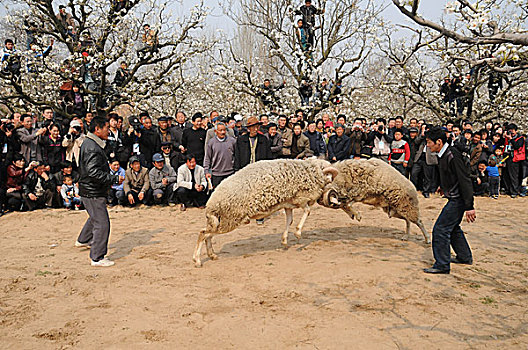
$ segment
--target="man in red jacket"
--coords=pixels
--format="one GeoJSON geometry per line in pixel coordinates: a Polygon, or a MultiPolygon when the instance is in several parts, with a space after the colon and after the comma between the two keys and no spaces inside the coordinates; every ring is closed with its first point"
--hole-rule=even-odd
{"type": "MultiPolygon", "coordinates": [[[[506,149],[510,154],[506,161],[507,177],[507,181],[510,197],[515,198],[521,194],[520,191],[522,176],[523,163],[526,159],[526,149],[525,140],[523,136],[517,133],[517,126],[513,123],[508,125],[507,130],[505,144],[506,149]]],[[[525,197],[525,194],[521,195],[525,197]]]]}

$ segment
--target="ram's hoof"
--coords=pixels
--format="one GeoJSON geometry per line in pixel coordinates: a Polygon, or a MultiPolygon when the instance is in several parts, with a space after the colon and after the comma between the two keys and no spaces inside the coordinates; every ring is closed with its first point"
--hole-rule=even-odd
{"type": "Polygon", "coordinates": [[[214,254],[210,254],[209,257],[211,260],[216,260],[218,259],[218,255],[213,253],[214,254]]]}

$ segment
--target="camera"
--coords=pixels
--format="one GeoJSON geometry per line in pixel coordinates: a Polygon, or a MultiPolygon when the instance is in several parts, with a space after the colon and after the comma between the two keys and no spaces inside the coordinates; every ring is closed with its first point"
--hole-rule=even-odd
{"type": "Polygon", "coordinates": [[[378,127],[378,131],[380,132],[384,131],[384,126],[383,125],[379,125],[378,127]]]}
{"type": "Polygon", "coordinates": [[[139,119],[135,116],[130,116],[128,119],[129,125],[133,128],[135,132],[141,132],[141,123],[139,119]]]}
{"type": "Polygon", "coordinates": [[[79,126],[73,126],[73,128],[76,132],[76,133],[80,134],[82,131],[81,127],[79,126]]]}

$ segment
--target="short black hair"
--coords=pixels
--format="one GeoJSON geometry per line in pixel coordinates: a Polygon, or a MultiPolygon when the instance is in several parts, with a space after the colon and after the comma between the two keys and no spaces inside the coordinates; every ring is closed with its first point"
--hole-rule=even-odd
{"type": "Polygon", "coordinates": [[[395,120],[396,120],[400,119],[403,123],[404,119],[403,116],[399,116],[401,115],[397,116],[396,115],[395,120]]]}
{"type": "Polygon", "coordinates": [[[65,160],[60,163],[60,167],[61,169],[68,168],[72,167],[72,162],[70,161],[65,160]]]}
{"type": "Polygon", "coordinates": [[[509,123],[506,129],[507,130],[513,130],[517,131],[518,129],[517,125],[513,123],[509,123]]]}
{"type": "Polygon", "coordinates": [[[298,126],[302,129],[301,130],[303,129],[303,125],[300,123],[298,122],[292,125],[292,129],[293,129],[297,126],[298,126]]]}
{"type": "Polygon", "coordinates": [[[193,122],[197,119],[199,118],[202,119],[203,117],[202,113],[200,112],[198,112],[194,114],[191,119],[193,122]]]}
{"type": "Polygon", "coordinates": [[[27,114],[22,114],[20,119],[22,122],[28,117],[32,118],[33,120],[33,117],[31,115],[27,114]]]}
{"type": "Polygon", "coordinates": [[[447,137],[445,132],[441,127],[437,126],[433,126],[427,131],[425,135],[426,139],[428,139],[434,142],[441,139],[444,144],[447,142],[447,137]]]}
{"type": "Polygon", "coordinates": [[[117,121],[118,121],[119,115],[117,113],[113,112],[112,112],[108,114],[108,120],[113,119],[117,121]]]}
{"type": "Polygon", "coordinates": [[[96,128],[96,127],[103,128],[108,122],[106,118],[103,118],[98,116],[98,117],[93,118],[89,126],[89,132],[94,133],[96,128]]]}
{"type": "Polygon", "coordinates": [[[12,43],[10,44],[14,44],[13,40],[11,39],[6,39],[5,42],[5,44],[12,43]]]}
{"type": "Polygon", "coordinates": [[[482,164],[487,165],[488,164],[487,161],[483,160],[479,160],[478,163],[478,165],[482,164]]]}
{"type": "Polygon", "coordinates": [[[13,163],[17,161],[24,160],[25,162],[25,159],[23,155],[19,153],[15,153],[13,156],[12,161],[13,163]]]}
{"type": "Polygon", "coordinates": [[[146,112],[140,112],[139,114],[139,118],[145,117],[149,117],[149,113],[145,111],[146,112]]]}
{"type": "Polygon", "coordinates": [[[67,175],[63,175],[63,181],[67,179],[68,179],[68,178],[73,180],[73,179],[72,175],[66,174],[67,175]]]}
{"type": "Polygon", "coordinates": [[[394,130],[394,134],[398,132],[402,134],[403,135],[404,134],[402,129],[401,128],[397,128],[394,130]]]}
{"type": "Polygon", "coordinates": [[[268,130],[273,127],[277,128],[278,127],[276,123],[271,122],[271,123],[268,124],[268,130]]]}
{"type": "Polygon", "coordinates": [[[186,161],[190,161],[194,158],[195,160],[196,158],[194,154],[187,154],[185,157],[185,161],[188,162],[186,161]]]}
{"type": "Polygon", "coordinates": [[[385,126],[386,124],[386,119],[384,118],[378,118],[377,120],[376,118],[376,123],[379,123],[380,122],[384,124],[385,126]]]}
{"type": "Polygon", "coordinates": [[[338,114],[336,118],[336,121],[340,119],[341,118],[343,118],[345,122],[345,124],[347,120],[346,115],[342,114],[338,114]]]}

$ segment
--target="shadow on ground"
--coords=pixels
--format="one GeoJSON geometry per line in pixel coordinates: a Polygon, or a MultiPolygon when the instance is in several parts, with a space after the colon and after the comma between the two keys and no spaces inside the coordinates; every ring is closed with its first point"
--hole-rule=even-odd
{"type": "Polygon", "coordinates": [[[134,248],[141,246],[146,246],[160,243],[160,241],[151,241],[152,237],[155,235],[165,231],[162,227],[157,229],[149,230],[138,230],[131,232],[127,233],[119,240],[113,243],[108,247],[115,250],[108,258],[112,260],[120,259],[130,254],[134,248]]]}

